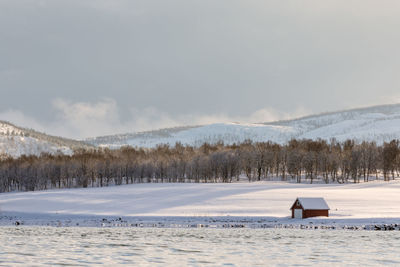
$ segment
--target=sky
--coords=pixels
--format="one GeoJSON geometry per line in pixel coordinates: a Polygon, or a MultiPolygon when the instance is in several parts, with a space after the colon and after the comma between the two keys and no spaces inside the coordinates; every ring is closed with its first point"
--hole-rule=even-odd
{"type": "Polygon", "coordinates": [[[185,125],[196,125],[220,122],[264,122],[299,117],[310,114],[374,105],[400,102],[400,29],[400,1],[342,0],[284,1],[254,0],[19,0],[0,0],[0,119],[55,135],[73,138],[83,138],[117,133],[132,132],[185,125]]]}

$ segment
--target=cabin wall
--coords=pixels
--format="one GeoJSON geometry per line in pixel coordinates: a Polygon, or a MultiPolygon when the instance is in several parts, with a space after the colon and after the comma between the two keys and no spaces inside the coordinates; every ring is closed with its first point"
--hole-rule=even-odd
{"type": "Polygon", "coordinates": [[[296,205],[298,204],[296,203],[295,202],[291,208],[292,209],[302,209],[304,208],[300,205],[296,205]]]}
{"type": "MultiPolygon", "coordinates": [[[[295,202],[291,208],[292,214],[292,218],[294,218],[294,209],[303,209],[301,205],[295,205],[298,203],[295,202]]],[[[304,217],[304,209],[303,211],[303,219],[304,217]]]]}
{"type": "Polygon", "coordinates": [[[324,216],[329,217],[329,211],[327,210],[303,210],[303,218],[315,217],[320,216],[324,216]]]}

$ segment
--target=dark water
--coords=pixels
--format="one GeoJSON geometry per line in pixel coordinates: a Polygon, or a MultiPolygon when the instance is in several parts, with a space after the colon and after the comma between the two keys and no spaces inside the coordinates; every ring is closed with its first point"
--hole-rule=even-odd
{"type": "Polygon", "coordinates": [[[159,228],[68,228],[46,227],[0,227],[0,266],[95,266],[99,265],[112,266],[124,265],[133,266],[291,266],[370,266],[389,265],[400,266],[400,232],[347,231],[337,230],[256,229],[181,229],[159,228]]]}

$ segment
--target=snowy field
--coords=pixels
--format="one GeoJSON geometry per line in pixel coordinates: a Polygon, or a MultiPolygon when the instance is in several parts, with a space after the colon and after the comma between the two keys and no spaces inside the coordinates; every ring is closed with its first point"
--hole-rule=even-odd
{"type": "Polygon", "coordinates": [[[400,223],[400,180],[388,182],[378,181],[366,183],[341,185],[337,184],[300,184],[277,182],[266,182],[218,184],[139,184],[99,188],[54,190],[33,192],[11,193],[0,194],[0,225],[7,225],[19,219],[26,220],[28,224],[44,224],[50,220],[76,220],[87,226],[96,225],[103,219],[108,222],[112,220],[133,222],[140,220],[155,222],[166,221],[183,221],[203,223],[211,218],[218,218],[217,221],[223,222],[228,218],[231,222],[247,220],[267,222],[277,224],[282,223],[299,224],[307,222],[354,224],[383,223],[400,223]],[[290,208],[296,197],[324,197],[330,207],[330,217],[302,220],[296,220],[290,219],[290,208]]]}

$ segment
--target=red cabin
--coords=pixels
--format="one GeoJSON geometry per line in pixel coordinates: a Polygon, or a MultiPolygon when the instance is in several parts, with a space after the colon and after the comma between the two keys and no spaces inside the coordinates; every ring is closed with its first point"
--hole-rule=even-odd
{"type": "Polygon", "coordinates": [[[329,207],[323,198],[297,198],[291,208],[292,214],[292,218],[301,219],[303,219],[311,217],[324,216],[329,217],[329,212],[330,208],[329,207]]]}

